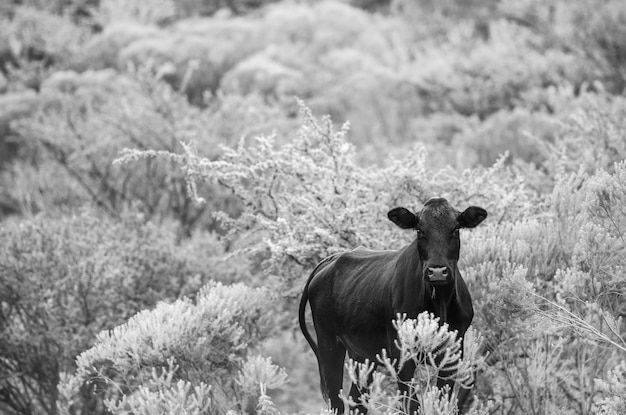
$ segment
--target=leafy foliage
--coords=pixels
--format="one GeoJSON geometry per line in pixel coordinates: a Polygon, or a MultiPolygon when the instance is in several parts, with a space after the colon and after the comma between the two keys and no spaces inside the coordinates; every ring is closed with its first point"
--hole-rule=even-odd
{"type": "MultiPolygon", "coordinates": [[[[421,313],[416,320],[408,319],[404,316],[399,316],[392,322],[398,331],[398,339],[396,345],[400,351],[400,361],[392,361],[384,349],[379,357],[379,363],[386,369],[386,373],[374,373],[374,362],[357,363],[351,360],[346,365],[349,377],[363,392],[359,402],[353,402],[349,396],[341,395],[348,407],[353,407],[359,404],[372,413],[389,415],[408,413],[411,399],[419,401],[419,414],[449,415],[459,413],[456,401],[459,391],[471,387],[476,371],[481,370],[484,365],[484,357],[477,354],[481,341],[471,329],[466,335],[463,344],[456,336],[456,332],[449,332],[446,324],[440,326],[438,319],[427,313],[421,313]],[[409,361],[413,361],[416,365],[415,375],[409,386],[409,398],[396,392],[390,392],[386,383],[390,380],[397,382],[399,378],[399,370],[409,361]],[[453,370],[452,379],[455,385],[453,391],[439,389],[432,384],[440,370],[453,370]],[[365,392],[371,380],[370,392],[365,392]],[[461,359],[462,347],[465,351],[461,359]]],[[[475,415],[488,413],[485,407],[469,412],[475,415]]]]}
{"type": "Polygon", "coordinates": [[[276,148],[273,137],[259,137],[248,147],[243,141],[237,149],[226,149],[223,157],[215,161],[198,156],[194,144],[185,145],[185,154],[180,156],[169,152],[126,150],[118,161],[127,162],[163,155],[175,162],[183,164],[190,193],[196,193],[198,179],[212,181],[231,190],[240,200],[243,212],[236,218],[219,215],[242,253],[262,257],[269,271],[281,270],[281,277],[288,282],[301,272],[301,266],[311,267],[328,254],[360,245],[374,249],[393,247],[392,228],[378,224],[391,205],[407,204],[411,206],[435,195],[442,195],[453,201],[463,200],[485,205],[498,217],[515,215],[529,204],[531,196],[519,184],[514,176],[501,173],[507,169],[501,163],[489,169],[474,169],[459,176],[452,170],[431,170],[427,167],[425,150],[419,146],[403,160],[392,160],[386,168],[380,170],[363,168],[356,163],[354,147],[346,141],[347,125],[336,133],[329,118],[315,119],[307,108],[303,107],[304,125],[291,143],[276,148]],[[476,187],[478,183],[491,183],[483,192],[476,187]],[[494,194],[508,193],[509,198],[497,200],[494,194]],[[494,192],[492,197],[486,192],[494,192]]]}
{"type": "MultiPolygon", "coordinates": [[[[228,121],[231,116],[257,124],[264,122],[271,113],[248,110],[244,105],[255,101],[232,98],[216,99],[204,110],[190,105],[181,95],[176,93],[148,69],[136,71],[134,78],[120,76],[111,71],[77,73],[58,73],[46,82],[44,96],[47,102],[32,116],[23,120],[15,127],[30,144],[25,156],[32,159],[31,164],[15,163],[5,179],[21,183],[10,195],[24,210],[34,212],[61,207],[64,211],[76,209],[86,202],[94,203],[114,217],[129,209],[139,209],[146,217],[161,220],[172,216],[180,223],[182,234],[189,234],[196,223],[213,224],[206,208],[194,205],[185,194],[185,185],[180,172],[167,166],[146,161],[141,168],[116,168],[110,164],[121,147],[131,145],[143,148],[160,148],[176,151],[179,140],[202,135],[202,148],[215,157],[220,153],[212,135],[237,137],[247,134],[247,122],[239,127],[228,121]]],[[[235,213],[237,209],[222,190],[214,187],[216,205],[212,207],[235,213]]]]}
{"type": "MultiPolygon", "coordinates": [[[[172,414],[182,408],[189,413],[225,413],[231,409],[245,409],[266,392],[259,387],[279,388],[286,380],[286,374],[266,359],[249,354],[254,344],[267,334],[268,311],[273,301],[266,289],[251,289],[242,284],[227,286],[217,283],[210,283],[202,288],[194,301],[184,298],[170,304],[160,303],[154,310],[145,310],[131,318],[127,323],[99,334],[93,347],[77,357],[77,373],[64,379],[65,385],[78,385],[87,381],[104,400],[104,406],[114,413],[129,412],[172,414]]],[[[89,414],[89,408],[70,405],[62,410],[89,414]]],[[[64,402],[73,403],[71,393],[78,394],[77,388],[61,387],[71,395],[65,397],[64,402]]]]}
{"type": "Polygon", "coordinates": [[[175,298],[185,293],[194,293],[206,279],[202,265],[196,260],[189,261],[184,249],[174,245],[174,235],[164,230],[130,217],[121,222],[84,214],[60,219],[44,217],[18,223],[4,223],[0,230],[2,245],[0,252],[0,301],[2,305],[0,316],[0,365],[2,396],[1,407],[21,413],[40,412],[53,412],[57,395],[56,390],[60,372],[74,368],[74,358],[93,343],[96,333],[121,323],[138,311],[166,298],[175,298]]]}

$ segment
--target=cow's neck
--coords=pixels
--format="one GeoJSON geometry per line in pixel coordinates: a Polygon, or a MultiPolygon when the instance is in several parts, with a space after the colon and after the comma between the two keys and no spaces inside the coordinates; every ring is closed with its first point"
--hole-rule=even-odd
{"type": "Polygon", "coordinates": [[[411,318],[416,318],[418,313],[425,309],[439,317],[441,323],[449,322],[448,312],[452,301],[456,301],[456,293],[455,284],[451,284],[433,287],[423,280],[423,266],[417,252],[417,240],[399,251],[399,255],[396,278],[398,278],[392,286],[393,308],[392,319],[396,313],[406,313],[411,318]]]}
{"type": "Polygon", "coordinates": [[[432,286],[427,283],[427,289],[424,291],[427,297],[426,301],[430,303],[429,311],[433,312],[435,316],[440,318],[440,323],[448,322],[448,317],[447,313],[450,308],[450,304],[455,298],[454,284],[449,284],[438,286],[432,286]]]}

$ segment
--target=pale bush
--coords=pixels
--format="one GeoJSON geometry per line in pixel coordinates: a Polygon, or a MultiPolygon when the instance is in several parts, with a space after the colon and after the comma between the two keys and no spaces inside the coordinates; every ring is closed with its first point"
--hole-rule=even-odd
{"type": "Polygon", "coordinates": [[[22,89],[27,88],[38,89],[42,81],[53,72],[53,67],[66,67],[71,64],[73,57],[80,49],[89,36],[88,30],[75,24],[66,16],[60,16],[40,8],[21,6],[14,9],[11,17],[0,16],[0,64],[0,68],[7,76],[8,83],[12,89],[22,89]]]}
{"type": "Polygon", "coordinates": [[[486,377],[478,383],[479,396],[494,396],[500,406],[527,413],[559,412],[575,414],[586,408],[593,413],[603,410],[597,402],[606,402],[606,408],[610,408],[612,384],[619,389],[618,377],[606,373],[626,350],[623,323],[619,317],[623,312],[623,292],[624,242],[621,235],[624,227],[623,195],[624,165],[620,163],[613,166],[611,175],[601,170],[590,177],[584,174],[563,172],[547,202],[546,213],[530,222],[479,228],[469,236],[478,239],[467,252],[465,268],[478,316],[477,323],[486,336],[488,346],[492,351],[486,377]],[[529,268],[502,265],[507,260],[517,262],[529,268]],[[515,395],[512,402],[501,397],[515,395]]]}
{"type": "Polygon", "coordinates": [[[625,24],[626,20],[626,7],[623,2],[614,0],[608,1],[587,0],[574,3],[569,14],[571,21],[570,29],[567,33],[573,44],[580,48],[583,56],[587,58],[597,72],[599,72],[598,76],[606,85],[608,90],[617,94],[621,93],[626,85],[626,65],[624,43],[626,36],[625,24]]]}
{"type": "MultiPolygon", "coordinates": [[[[105,405],[110,412],[118,414],[141,414],[146,415],[159,414],[168,415],[183,414],[198,415],[209,411],[211,404],[210,387],[201,381],[195,388],[190,382],[182,380],[175,382],[173,378],[178,367],[173,366],[173,359],[168,361],[169,367],[162,369],[160,374],[154,367],[151,376],[145,383],[138,387],[136,393],[125,395],[117,402],[113,399],[105,401],[105,405]]],[[[65,408],[60,408],[60,412],[70,412],[65,408]]]]}
{"type": "Polygon", "coordinates": [[[624,98],[609,95],[603,92],[596,94],[585,93],[577,100],[579,104],[571,112],[571,116],[564,120],[563,127],[556,136],[554,144],[543,142],[547,149],[543,152],[547,157],[545,167],[553,178],[564,173],[570,173],[583,172],[589,174],[593,174],[600,169],[612,171],[614,163],[626,159],[626,144],[624,140],[626,104],[624,98]]]}
{"type": "Polygon", "coordinates": [[[46,54],[51,59],[66,59],[77,52],[89,35],[88,31],[74,24],[66,16],[60,16],[38,8],[26,6],[14,8],[11,19],[2,18],[3,23],[2,38],[2,43],[8,42],[16,59],[28,59],[27,54],[34,51],[46,54]]]}
{"type": "MultiPolygon", "coordinates": [[[[204,109],[193,106],[180,94],[173,90],[148,68],[136,69],[132,77],[119,75],[112,71],[87,72],[78,74],[72,72],[58,73],[46,82],[43,93],[44,103],[36,113],[14,127],[28,143],[21,151],[26,160],[17,160],[5,174],[5,181],[17,184],[7,192],[23,211],[72,211],[86,203],[93,203],[114,217],[129,209],[141,210],[148,218],[162,219],[175,218],[181,224],[181,235],[189,234],[196,223],[214,223],[208,212],[209,206],[197,206],[186,196],[183,174],[177,169],[147,161],[131,169],[110,165],[120,148],[131,145],[143,148],[160,148],[175,151],[180,141],[193,137],[203,137],[198,142],[212,159],[220,155],[219,142],[234,141],[245,135],[269,130],[268,121],[277,112],[256,98],[216,97],[204,109]]],[[[212,186],[214,207],[236,214],[237,208],[230,196],[217,186],[212,186]]]]}
{"type": "MultiPolygon", "coordinates": [[[[292,330],[283,330],[269,337],[261,343],[259,350],[261,355],[271,357],[273,362],[277,365],[285,368],[289,376],[289,381],[279,390],[272,394],[273,401],[282,412],[288,414],[294,413],[299,411],[311,414],[319,413],[321,408],[326,408],[319,389],[318,363],[311,351],[309,345],[303,337],[292,330]]],[[[289,322],[293,324],[293,313],[289,322]]]]}
{"type": "Polygon", "coordinates": [[[293,69],[272,60],[268,53],[264,51],[241,61],[231,70],[226,74],[221,83],[222,90],[229,92],[234,92],[244,95],[255,93],[274,98],[282,98],[292,94],[291,101],[300,91],[304,91],[304,77],[300,71],[293,69]]]}
{"type": "Polygon", "coordinates": [[[604,415],[617,415],[626,411],[626,362],[622,361],[615,368],[610,371],[607,381],[598,381],[598,386],[607,396],[600,401],[600,409],[598,413],[604,415]]]}
{"type": "MultiPolygon", "coordinates": [[[[225,413],[230,410],[247,411],[255,406],[258,398],[268,406],[265,388],[279,388],[286,380],[286,374],[269,360],[250,354],[257,342],[267,334],[268,312],[274,300],[266,289],[252,289],[241,284],[226,286],[216,283],[211,283],[201,289],[194,301],[184,298],[171,304],[161,303],[153,310],[145,310],[132,317],[127,323],[99,334],[93,347],[78,356],[76,374],[65,378],[59,389],[70,394],[59,402],[77,402],[72,397],[80,392],[73,385],[84,383],[99,393],[108,409],[114,413],[150,413],[173,414],[175,409],[187,407],[187,413],[225,413]]],[[[78,404],[65,409],[80,413],[89,413],[78,404]]]]}
{"type": "Polygon", "coordinates": [[[4,222],[0,228],[0,301],[2,305],[0,324],[0,376],[2,385],[12,392],[2,396],[0,408],[13,407],[16,412],[26,412],[32,407],[43,413],[54,413],[54,403],[57,397],[56,385],[60,372],[73,370],[75,357],[93,344],[96,333],[121,323],[140,310],[153,305],[160,300],[193,293],[208,280],[206,264],[197,259],[190,260],[184,248],[175,245],[175,234],[133,217],[117,221],[84,213],[79,216],[62,218],[40,217],[19,222],[4,222]]]}
{"type": "Polygon", "coordinates": [[[151,24],[156,24],[161,23],[173,18],[177,12],[174,0],[145,0],[141,1],[137,0],[100,0],[99,6],[96,10],[95,16],[95,20],[103,26],[128,22],[132,23],[151,24]]]}
{"type": "Polygon", "coordinates": [[[184,21],[162,30],[152,35],[138,38],[117,51],[117,68],[124,69],[128,64],[141,65],[151,61],[155,67],[167,68],[168,72],[164,78],[176,89],[185,93],[194,104],[202,105],[205,94],[214,94],[219,90],[222,79],[230,69],[260,48],[262,39],[259,24],[254,20],[212,18],[184,21]]]}
{"type": "Polygon", "coordinates": [[[198,156],[194,145],[185,145],[185,154],[179,156],[169,152],[126,150],[120,161],[131,161],[161,155],[181,164],[186,172],[190,194],[196,194],[195,185],[200,181],[212,181],[230,189],[240,201],[243,211],[236,219],[221,213],[220,217],[240,251],[248,255],[260,255],[273,272],[279,271],[284,282],[290,282],[298,277],[302,266],[312,266],[325,255],[361,245],[375,249],[383,249],[397,245],[395,232],[389,224],[380,225],[390,207],[405,204],[416,209],[430,197],[445,196],[455,204],[459,201],[481,205],[497,218],[518,217],[531,206],[532,195],[526,192],[517,179],[500,163],[488,169],[467,170],[460,174],[451,169],[430,168],[426,151],[418,147],[401,159],[393,160],[383,169],[363,168],[355,162],[355,148],[346,141],[347,126],[336,132],[329,118],[315,119],[307,108],[303,108],[304,123],[295,140],[277,148],[273,137],[260,137],[248,145],[243,140],[237,149],[225,149],[224,157],[215,161],[198,156]]]}
{"type": "Polygon", "coordinates": [[[302,4],[275,5],[269,7],[265,15],[265,35],[270,42],[278,44],[289,43],[300,44],[304,42],[312,44],[313,49],[306,52],[318,56],[324,51],[341,47],[349,43],[358,42],[369,36],[361,30],[373,22],[374,18],[370,15],[345,3],[332,1],[322,1],[312,5],[302,4]]]}
{"type": "Polygon", "coordinates": [[[473,129],[468,129],[463,133],[458,135],[454,143],[462,147],[466,156],[464,162],[465,167],[480,164],[487,166],[497,161],[501,154],[508,153],[511,159],[518,162],[521,160],[532,163],[537,166],[541,166],[545,160],[545,156],[542,151],[542,142],[553,143],[556,135],[560,128],[560,124],[557,118],[544,113],[532,112],[520,108],[512,111],[499,111],[489,117],[473,129]],[[471,150],[477,156],[473,161],[467,150],[471,150]],[[539,146],[536,141],[540,142],[539,146]]]}
{"type": "Polygon", "coordinates": [[[78,52],[74,64],[77,70],[86,69],[98,70],[108,68],[117,68],[119,64],[119,56],[120,50],[133,43],[141,39],[157,37],[161,31],[155,26],[127,22],[124,24],[113,24],[105,27],[101,33],[96,34],[87,41],[82,49],[78,52]]]}
{"type": "Polygon", "coordinates": [[[543,86],[563,83],[568,77],[566,69],[575,65],[574,57],[557,49],[537,50],[535,46],[541,39],[527,29],[509,22],[502,20],[490,23],[490,37],[486,40],[474,39],[470,24],[459,24],[452,29],[445,44],[438,42],[425,43],[416,48],[417,55],[410,65],[414,68],[411,79],[427,88],[440,97],[440,109],[451,109],[465,115],[475,114],[483,118],[501,109],[510,108],[516,104],[524,91],[543,86]]]}
{"type": "Polygon", "coordinates": [[[597,302],[617,316],[622,315],[624,311],[623,305],[618,299],[624,295],[626,287],[623,272],[626,265],[625,258],[626,243],[624,234],[626,227],[626,211],[623,206],[626,199],[625,185],[626,175],[626,165],[623,161],[612,166],[613,174],[601,170],[585,181],[583,187],[579,191],[583,196],[577,222],[581,223],[578,233],[578,239],[572,254],[572,267],[564,271],[559,280],[561,292],[578,300],[597,302]]]}
{"type": "MultiPolygon", "coordinates": [[[[449,332],[447,324],[439,325],[439,319],[424,311],[414,320],[399,315],[392,323],[399,333],[396,345],[400,353],[400,361],[391,360],[384,349],[379,356],[377,364],[384,368],[384,372],[375,372],[374,362],[357,363],[351,360],[346,365],[349,378],[363,393],[357,403],[343,393],[341,397],[348,406],[352,407],[359,404],[371,413],[388,415],[409,413],[410,400],[415,399],[419,404],[418,415],[454,415],[458,413],[457,398],[459,393],[473,384],[475,373],[483,369],[485,357],[479,354],[481,338],[472,328],[467,332],[462,343],[455,332],[449,332]],[[417,366],[409,385],[409,400],[394,388],[388,386],[391,381],[398,382],[400,369],[410,361],[417,366]],[[449,379],[454,386],[451,391],[448,387],[439,390],[433,383],[441,370],[452,371],[449,379]]],[[[484,407],[474,406],[471,414],[484,414],[488,413],[484,407]]]]}

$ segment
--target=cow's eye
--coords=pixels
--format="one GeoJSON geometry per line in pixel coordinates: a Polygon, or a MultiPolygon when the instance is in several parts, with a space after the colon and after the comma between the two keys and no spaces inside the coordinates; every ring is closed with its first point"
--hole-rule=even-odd
{"type": "Polygon", "coordinates": [[[454,229],[451,233],[451,238],[458,238],[459,236],[459,229],[458,228],[454,229]]]}
{"type": "Polygon", "coordinates": [[[425,234],[424,233],[421,229],[417,229],[417,238],[419,239],[423,239],[425,238],[425,234]]]}

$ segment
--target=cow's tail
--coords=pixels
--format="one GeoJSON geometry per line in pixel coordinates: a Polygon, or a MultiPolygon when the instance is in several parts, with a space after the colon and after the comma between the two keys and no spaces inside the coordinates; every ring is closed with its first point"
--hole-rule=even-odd
{"type": "Polygon", "coordinates": [[[317,271],[323,263],[327,262],[327,258],[326,258],[316,266],[309,276],[306,282],[301,299],[299,309],[299,322],[300,328],[303,334],[316,356],[319,362],[319,351],[317,345],[315,341],[312,337],[306,325],[305,316],[306,305],[309,299],[308,290],[310,283],[315,275],[317,271]]]}
{"type": "Polygon", "coordinates": [[[301,299],[299,309],[299,322],[300,328],[303,334],[317,358],[320,371],[320,375],[321,389],[324,399],[328,401],[328,390],[325,379],[320,360],[319,351],[317,344],[311,335],[306,325],[305,316],[306,305],[309,299],[309,295],[308,291],[310,283],[320,267],[335,257],[332,254],[321,261],[310,274],[305,285],[301,299]]]}

